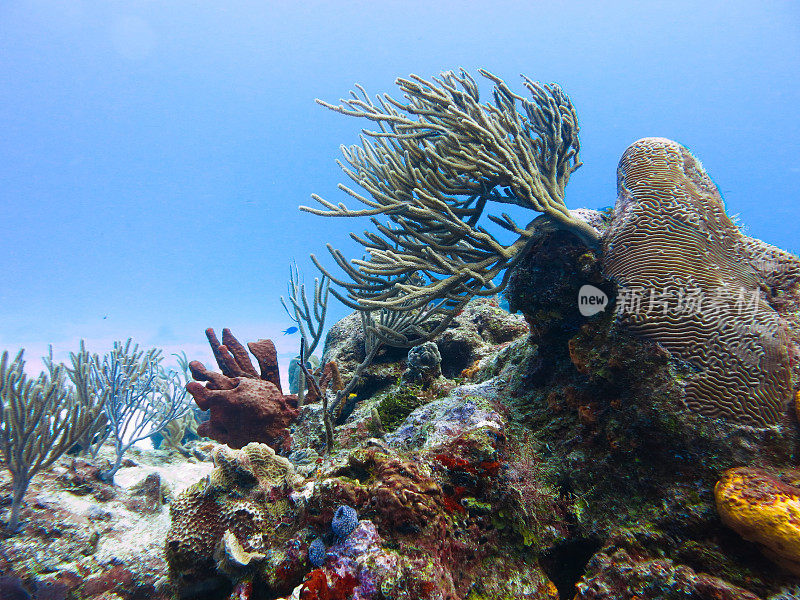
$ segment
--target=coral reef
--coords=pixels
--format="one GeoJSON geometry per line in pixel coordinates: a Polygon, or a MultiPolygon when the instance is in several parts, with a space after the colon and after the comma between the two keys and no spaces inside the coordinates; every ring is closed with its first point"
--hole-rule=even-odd
{"type": "Polygon", "coordinates": [[[127,505],[130,510],[141,513],[157,513],[161,511],[163,506],[167,500],[163,485],[158,471],[147,475],[145,479],[131,488],[133,496],[127,505]]]}
{"type": "Polygon", "coordinates": [[[197,439],[197,430],[199,423],[193,410],[188,411],[181,417],[170,421],[165,428],[151,436],[154,447],[158,447],[162,444],[167,448],[186,455],[187,450],[183,442],[193,439],[197,439]]]}
{"type": "Polygon", "coordinates": [[[434,340],[442,356],[442,372],[445,377],[456,378],[466,369],[487,357],[492,356],[505,345],[528,334],[529,330],[523,316],[510,313],[500,308],[496,298],[477,298],[465,305],[461,313],[455,316],[452,326],[434,340]]]}
{"type": "MultiPolygon", "coordinates": [[[[308,525],[323,535],[343,503],[355,509],[362,521],[344,541],[332,540],[322,572],[352,573],[359,598],[403,598],[405,592],[416,598],[555,598],[555,589],[532,555],[526,555],[524,537],[547,543],[559,536],[554,497],[545,484],[528,496],[536,508],[524,514],[520,495],[514,492],[522,476],[516,469],[527,464],[524,459],[512,466],[506,451],[517,452],[506,444],[502,431],[506,420],[491,408],[497,397],[495,387],[464,386],[411,412],[395,434],[386,435],[386,444],[372,438],[348,453],[346,464],[315,476],[307,507],[308,525]],[[341,548],[365,533],[370,526],[382,541],[380,548],[354,558],[360,567],[344,568],[338,556],[341,548]],[[382,596],[369,595],[378,580],[382,596]]],[[[320,585],[318,575],[313,585],[320,585]]]]}
{"type": "Polygon", "coordinates": [[[320,380],[320,390],[323,392],[327,392],[336,393],[344,389],[344,384],[336,362],[334,361],[329,361],[324,365],[320,380]]]}
{"type": "Polygon", "coordinates": [[[374,407],[375,414],[382,430],[386,432],[390,432],[397,428],[414,410],[430,401],[430,397],[426,397],[421,388],[414,386],[404,386],[386,393],[374,407]]]}
{"type": "MultiPolygon", "coordinates": [[[[33,482],[23,530],[0,546],[0,593],[25,597],[50,591],[73,600],[103,599],[264,600],[747,600],[796,597],[800,563],[800,476],[796,470],[799,424],[789,419],[800,381],[800,267],[793,256],[741,235],[727,219],[716,191],[696,161],[680,145],[650,139],[632,146],[620,166],[620,199],[614,211],[569,210],[567,229],[541,216],[524,228],[525,246],[508,265],[506,296],[511,315],[493,298],[474,298],[446,316],[450,321],[433,340],[410,352],[388,346],[375,332],[393,322],[387,315],[350,315],[332,327],[326,341],[325,365],[311,376],[324,401],[303,405],[281,391],[274,346],[267,339],[249,346],[260,367],[257,372],[245,348],[225,329],[221,343],[207,331],[221,374],[192,362],[192,372],[208,385],[188,384],[199,405],[211,408],[210,422],[199,427],[237,450],[205,440],[188,442],[187,454],[132,449],[113,488],[99,477],[113,450],[104,446],[97,465],[83,458],[63,459],[33,482]],[[650,286],[659,294],[690,281],[700,286],[756,284],[755,323],[777,323],[784,333],[771,339],[764,329],[723,331],[708,316],[686,317],[683,330],[674,316],[643,305],[641,320],[627,310],[631,286],[650,286]],[[609,297],[608,307],[588,317],[580,311],[579,292],[586,285],[609,297]],[[330,413],[338,427],[323,434],[321,413],[329,394],[337,399],[330,413]],[[750,372],[741,349],[760,352],[762,372],[750,372]],[[702,365],[682,336],[704,347],[702,365]],[[588,231],[605,237],[603,246],[585,244],[588,231]],[[730,375],[732,388],[712,396],[730,375]],[[196,482],[186,489],[175,484],[178,477],[196,482]],[[653,230],[658,249],[640,234],[653,230]]],[[[290,292],[298,321],[310,321],[295,274],[290,292]]],[[[410,276],[403,284],[422,298],[425,285],[410,276]]],[[[12,492],[11,476],[0,472],[0,492],[12,492]]],[[[444,152],[443,139],[431,138],[424,145],[444,152]]],[[[509,106],[485,111],[493,116],[513,114],[509,106]]],[[[533,88],[557,101],[555,88],[533,88]]],[[[470,220],[483,209],[463,207],[470,220]]]]}
{"type": "MultiPolygon", "coordinates": [[[[362,319],[356,312],[333,324],[327,332],[324,349],[323,358],[324,364],[336,363],[340,381],[347,382],[351,381],[359,366],[364,362],[367,355],[365,344],[366,340],[362,325],[362,319]]],[[[361,369],[359,382],[353,391],[362,398],[369,397],[378,392],[386,389],[396,382],[404,370],[403,366],[397,364],[408,356],[406,350],[383,345],[377,352],[371,364],[361,369]]]]}
{"type": "Polygon", "coordinates": [[[334,471],[332,478],[319,481],[320,489],[331,488],[324,498],[312,497],[309,502],[309,519],[311,524],[327,525],[331,522],[338,506],[346,504],[352,507],[360,514],[373,520],[379,527],[410,532],[418,531],[427,525],[438,513],[438,500],[441,496],[441,488],[432,476],[428,465],[401,459],[393,452],[384,446],[373,446],[362,449],[358,449],[349,455],[347,465],[334,471]],[[366,479],[362,484],[359,479],[366,479]]]}
{"type": "Polygon", "coordinates": [[[288,450],[290,442],[289,426],[296,418],[298,411],[291,398],[284,395],[269,382],[246,378],[238,378],[232,389],[215,390],[200,384],[192,385],[189,389],[200,409],[212,411],[210,421],[201,424],[198,428],[199,435],[210,437],[233,448],[240,448],[253,441],[265,443],[280,451],[288,450]]]}
{"type": "Polygon", "coordinates": [[[232,335],[228,329],[223,330],[223,344],[219,343],[212,328],[208,328],[206,333],[222,373],[211,372],[196,360],[189,364],[194,379],[208,382],[205,386],[195,381],[188,383],[186,387],[201,410],[210,410],[210,420],[199,424],[198,435],[210,437],[233,448],[241,448],[251,442],[266,443],[276,450],[286,452],[290,446],[289,426],[298,417],[297,396],[282,394],[274,345],[269,339],[247,344],[259,363],[261,375],[257,374],[244,348],[232,335]]]}
{"type": "MultiPolygon", "coordinates": [[[[754,429],[747,418],[721,418],[697,407],[692,383],[698,371],[679,354],[632,329],[630,321],[606,311],[589,318],[579,313],[578,290],[588,283],[607,293],[611,304],[622,302],[615,281],[607,279],[602,256],[569,233],[542,227],[529,252],[513,270],[506,293],[512,310],[521,310],[532,329],[529,338],[508,344],[495,358],[480,362],[471,379],[499,385],[512,421],[528,435],[542,468],[535,476],[549,482],[558,490],[569,536],[541,550],[542,564],[565,598],[572,597],[574,585],[583,580],[586,597],[617,598],[626,587],[644,586],[639,597],[679,597],[683,593],[715,598],[713,589],[732,588],[718,597],[746,597],[767,595],[791,580],[726,529],[716,513],[712,489],[724,470],[744,464],[783,469],[792,463],[797,427],[783,419],[754,429]],[[648,539],[646,548],[618,561],[629,569],[602,562],[603,549],[616,536],[629,534],[639,527],[655,533],[648,539]],[[696,576],[711,572],[725,580],[717,583],[690,583],[669,592],[669,581],[656,574],[671,572],[688,582],[696,576]],[[626,583],[623,573],[639,573],[626,583]]],[[[787,267],[767,297],[778,318],[793,324],[799,295],[795,272],[787,267]]],[[[720,365],[736,347],[734,339],[729,347],[702,347],[720,365]]],[[[782,338],[784,357],[797,355],[794,334],[782,338]]],[[[654,255],[669,260],[666,242],[654,255]]],[[[624,212],[605,221],[626,223],[624,212]]],[[[791,371],[790,389],[797,381],[796,365],[791,371]]],[[[648,230],[646,218],[640,217],[636,226],[648,230]]],[[[585,217],[599,222],[600,214],[586,213],[585,217]]],[[[791,259],[780,253],[782,265],[791,265],[791,259]]],[[[671,264],[673,269],[682,259],[679,252],[671,264]]]]}

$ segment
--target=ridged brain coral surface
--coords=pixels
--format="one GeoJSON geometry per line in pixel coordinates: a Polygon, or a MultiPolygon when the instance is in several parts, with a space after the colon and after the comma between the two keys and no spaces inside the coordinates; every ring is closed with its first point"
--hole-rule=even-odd
{"type": "Polygon", "coordinates": [[[689,363],[692,372],[687,381],[685,400],[689,408],[704,416],[726,419],[755,427],[779,423],[791,394],[786,324],[764,299],[765,276],[753,251],[752,240],[743,235],[727,215],[720,194],[698,160],[683,146],[662,138],[646,138],[631,145],[624,154],[618,167],[618,195],[613,220],[604,240],[604,271],[620,284],[616,313],[628,330],[662,344],[673,355],[689,363]]]}

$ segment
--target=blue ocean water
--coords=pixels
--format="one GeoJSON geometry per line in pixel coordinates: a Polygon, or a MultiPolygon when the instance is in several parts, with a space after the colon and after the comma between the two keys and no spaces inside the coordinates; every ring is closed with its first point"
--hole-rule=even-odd
{"type": "MultiPolygon", "coordinates": [[[[628,144],[644,136],[665,136],[690,147],[722,190],[730,214],[738,214],[749,234],[798,253],[799,115],[800,10],[795,2],[567,2],[563,3],[475,2],[240,2],[198,5],[155,2],[100,3],[73,1],[4,2],[0,9],[0,236],[4,275],[0,284],[0,348],[26,348],[32,372],[51,343],[59,360],[84,337],[90,350],[104,353],[115,339],[127,339],[212,363],[203,329],[230,327],[241,340],[275,339],[285,375],[288,360],[297,353],[298,336],[281,334],[291,325],[278,300],[285,293],[290,260],[296,260],[309,286],[316,272],[307,255],[314,252],[330,265],[324,245],[329,242],[351,256],[359,250],[347,233],[362,231],[369,223],[316,217],[297,211],[315,192],[334,202],[349,200],[335,185],[344,179],[336,164],[340,144],[355,144],[362,123],[319,107],[314,98],[335,102],[358,82],[372,94],[395,93],[394,79],[414,73],[427,78],[447,69],[490,69],[521,94],[521,73],[544,82],[557,81],[572,98],[581,121],[581,167],[567,189],[568,206],[598,208],[614,204],[617,161],[628,144]]],[[[348,312],[332,300],[329,324],[348,312]]]]}

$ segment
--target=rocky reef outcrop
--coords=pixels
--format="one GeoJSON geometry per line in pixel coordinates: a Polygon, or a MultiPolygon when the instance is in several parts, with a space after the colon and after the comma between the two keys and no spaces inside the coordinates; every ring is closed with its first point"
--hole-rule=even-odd
{"type": "MultiPolygon", "coordinates": [[[[439,572],[426,598],[541,597],[549,590],[559,598],[766,598],[795,585],[792,519],[798,428],[793,400],[800,382],[797,327],[800,296],[800,260],[739,233],[724,214],[719,195],[697,161],[674,142],[644,140],[623,156],[618,207],[605,212],[581,211],[580,216],[604,234],[605,245],[593,250],[568,231],[555,230],[545,220],[512,274],[505,298],[526,322],[509,337],[493,337],[486,323],[491,301],[474,301],[436,341],[446,382],[426,390],[392,380],[407,365],[388,356],[379,369],[393,373],[362,398],[337,432],[340,449],[351,448],[345,466],[310,470],[324,495],[311,494],[309,523],[326,522],[337,504],[348,502],[374,524],[384,543],[405,557],[423,560],[418,573],[439,572]],[[499,562],[512,572],[522,564],[543,584],[532,593],[504,588],[488,566],[499,562]],[[607,297],[606,308],[588,316],[580,310],[580,291],[586,285],[607,297]],[[737,312],[736,295],[719,309],[718,285],[732,291],[735,278],[755,313],[737,312]],[[677,236],[653,246],[645,234],[652,229],[668,236],[676,229],[695,241],[690,245],[677,236]],[[656,155],[629,169],[630,156],[643,146],[656,155]],[[730,486],[731,474],[745,466],[747,473],[767,473],[730,486]],[[774,337],[762,326],[765,319],[777,327],[774,337]],[[635,261],[624,257],[625,249],[643,254],[635,261]],[[631,306],[631,290],[639,292],[640,304],[631,306]]],[[[341,358],[358,355],[359,338],[343,322],[327,350],[341,358]]]]}
{"type": "MultiPolygon", "coordinates": [[[[291,460],[304,480],[297,543],[311,553],[295,565],[303,580],[285,598],[430,599],[467,600],[518,598],[750,600],[775,596],[797,584],[797,479],[798,425],[793,400],[800,382],[797,326],[800,306],[800,260],[739,234],[726,219],[710,180],[679,146],[657,140],[644,143],[671,158],[630,169],[658,192],[653,200],[627,179],[624,157],[617,209],[604,212],[582,210],[576,214],[604,234],[605,245],[595,248],[542,219],[524,257],[515,266],[505,295],[513,315],[492,299],[472,300],[440,336],[407,357],[401,349],[386,349],[368,370],[335,429],[336,452],[319,454],[319,408],[305,406],[294,426],[291,460]],[[718,281],[705,280],[705,294],[746,272],[757,320],[731,312],[713,333],[703,315],[679,318],[679,304],[630,306],[631,288],[651,287],[662,295],[701,280],[690,273],[717,273],[718,281]],[[695,228],[694,245],[663,240],[657,250],[631,225],[647,230],[652,207],[657,228],[695,228]],[[341,506],[351,507],[359,522],[348,536],[335,536],[330,526],[341,506]],[[765,389],[749,376],[742,347],[759,357],[765,389]],[[581,295],[587,289],[604,301],[597,310],[582,310],[581,295]],[[785,333],[768,340],[759,324],[767,316],[785,333]],[[752,259],[755,248],[779,267],[771,271],[752,259]],[[642,243],[641,259],[616,261],[626,247],[637,253],[642,243]],[[708,242],[710,267],[693,251],[708,242]],[[662,175],[664,160],[675,173],[662,175]]],[[[345,382],[363,356],[363,338],[354,315],[333,326],[325,353],[337,363],[345,382]]],[[[252,598],[258,598],[259,578],[238,576],[230,582],[252,586],[252,598]]]]}

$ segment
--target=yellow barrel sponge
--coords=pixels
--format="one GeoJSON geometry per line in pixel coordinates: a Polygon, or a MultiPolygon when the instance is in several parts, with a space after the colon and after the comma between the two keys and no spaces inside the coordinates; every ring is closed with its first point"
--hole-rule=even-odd
{"type": "Polygon", "coordinates": [[[800,488],[783,483],[761,470],[741,467],[727,470],[715,487],[715,496],[717,508],[723,522],[744,538],[758,544],[766,556],[795,575],[800,575],[800,488]]]}

